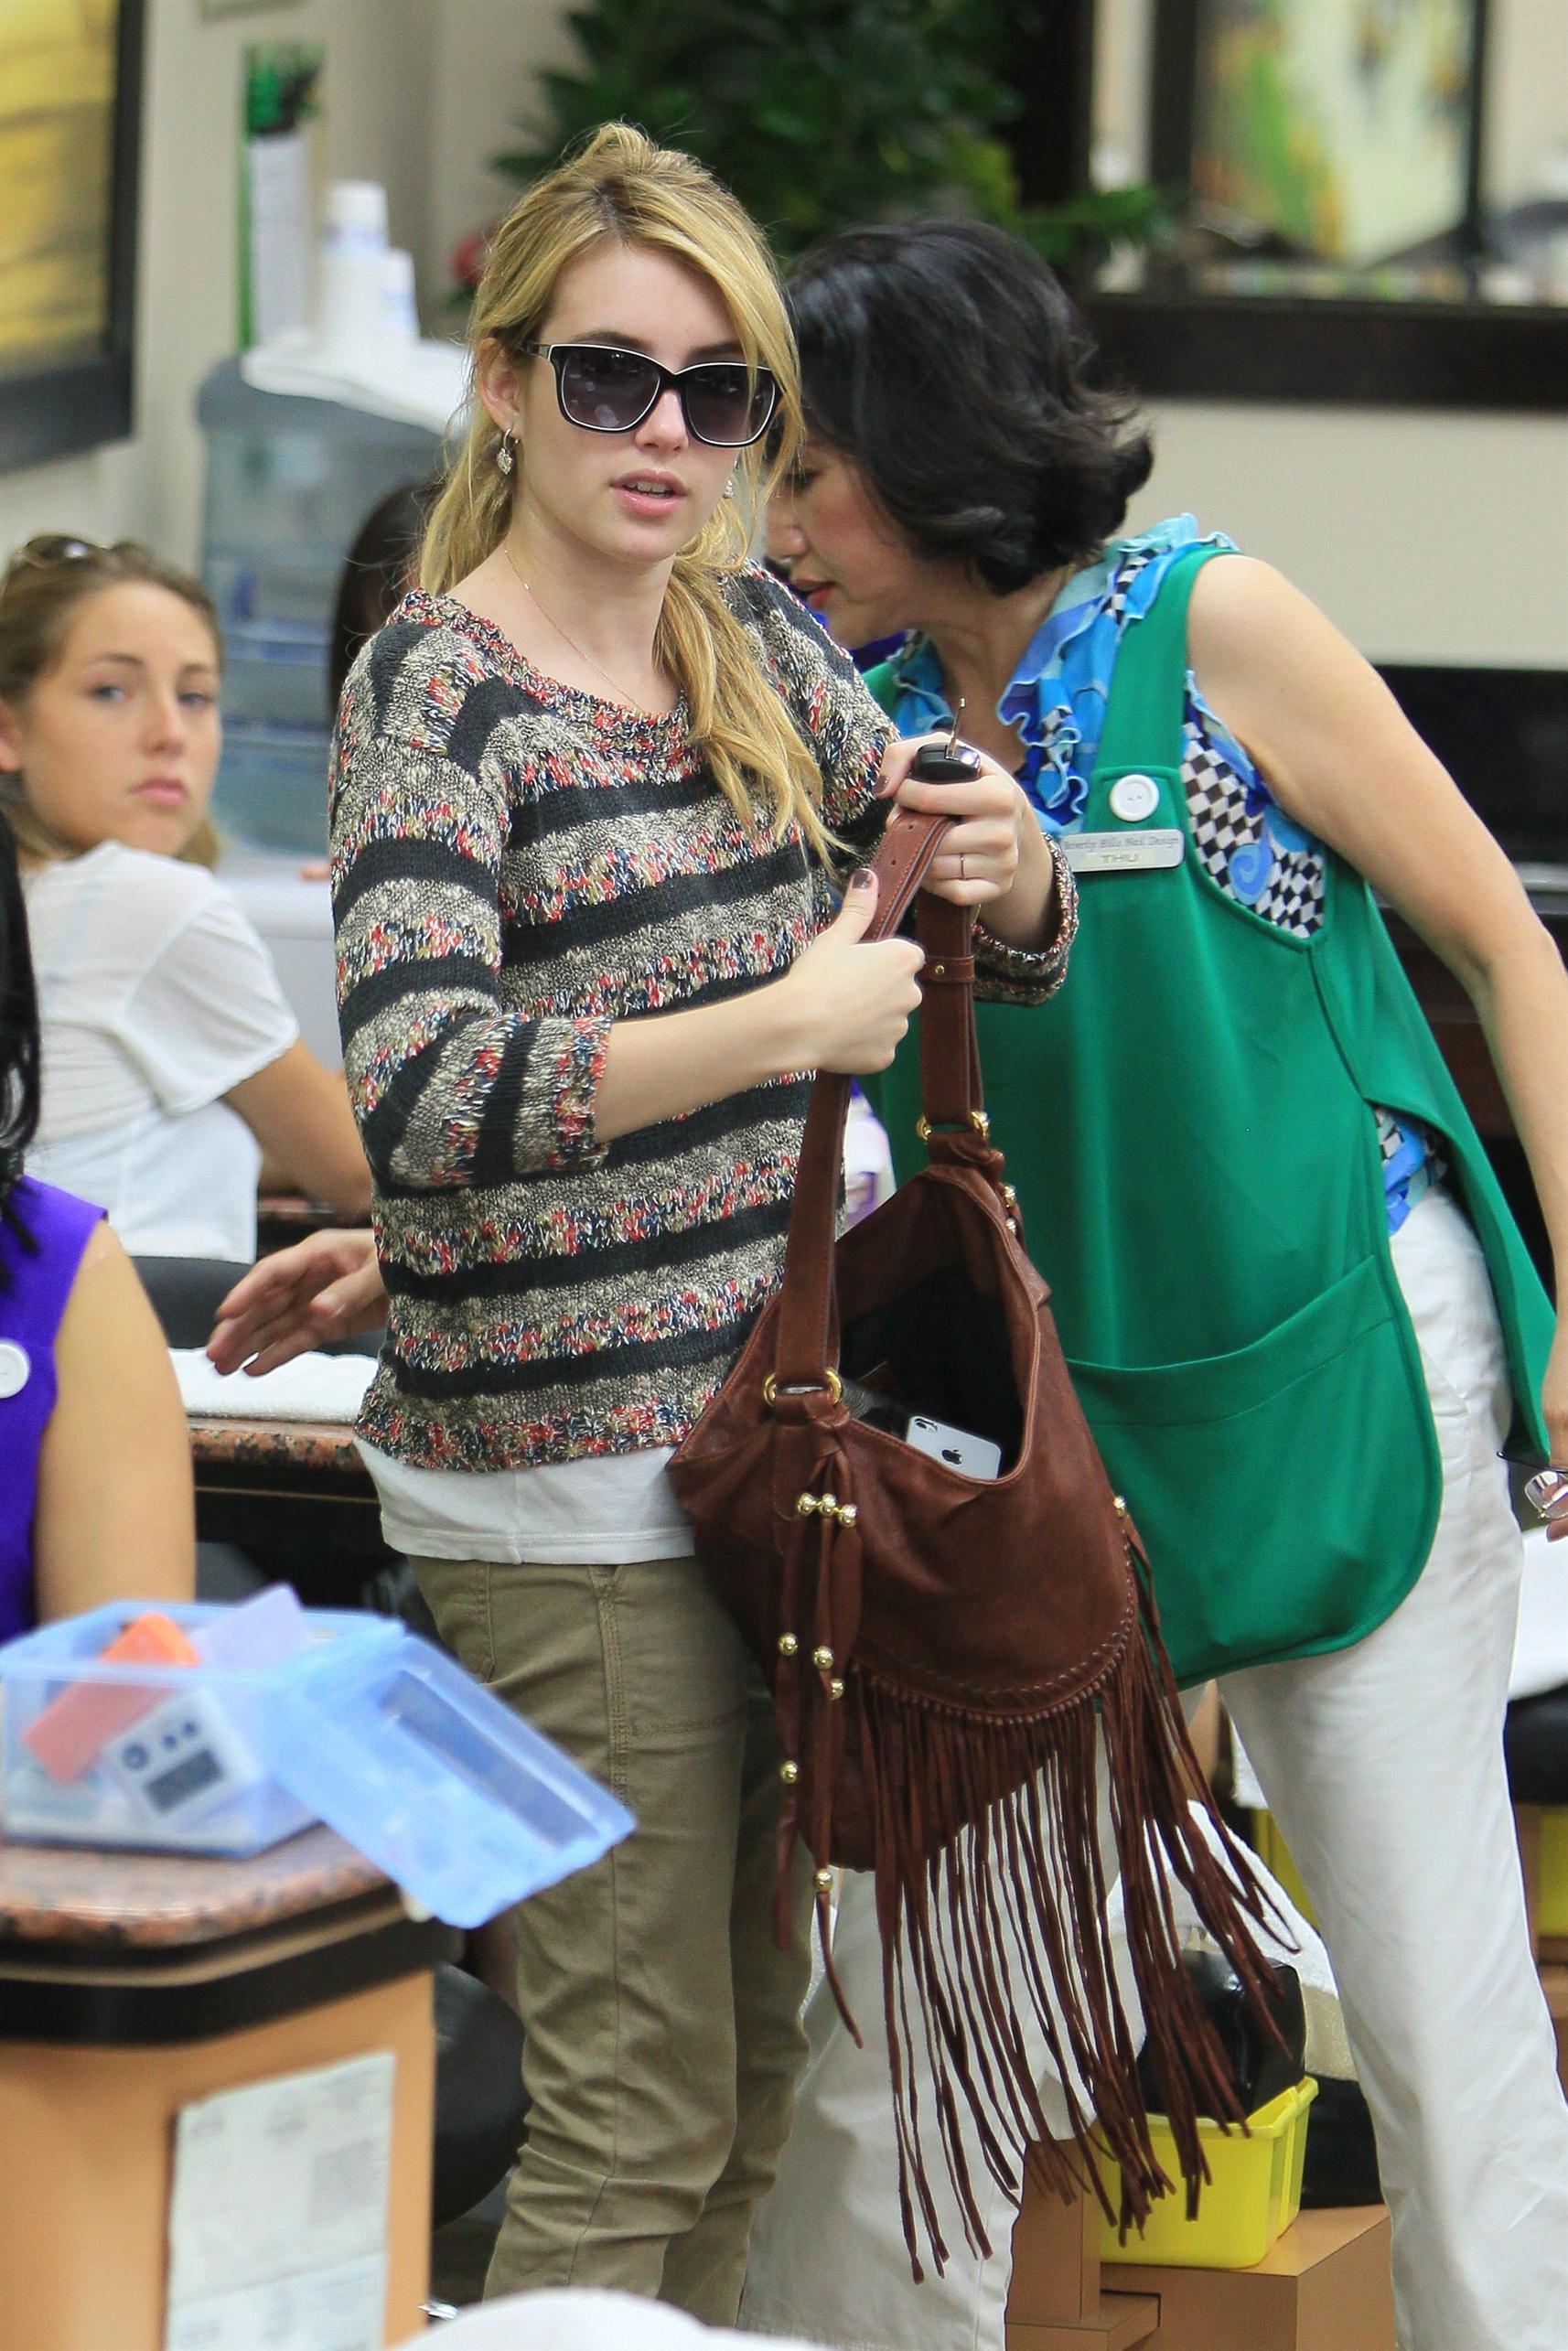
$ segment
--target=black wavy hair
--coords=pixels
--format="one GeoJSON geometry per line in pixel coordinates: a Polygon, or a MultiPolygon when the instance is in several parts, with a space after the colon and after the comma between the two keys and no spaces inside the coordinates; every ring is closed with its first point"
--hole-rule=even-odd
{"type": "Polygon", "coordinates": [[[14,1195],[27,1153],[38,1123],[40,1049],[38,1004],[23,895],[14,840],[6,822],[0,817],[0,1215],[30,1250],[34,1246],[30,1233],[15,1211],[14,1195]]]}
{"type": "Polygon", "coordinates": [[[1129,499],[1150,476],[1154,449],[1131,398],[1090,386],[1085,374],[1094,347],[1054,272],[1026,245],[999,229],[971,220],[935,219],[841,231],[817,245],[799,263],[788,289],[800,355],[807,427],[858,465],[878,505],[920,554],[965,562],[993,593],[1008,594],[1056,568],[1090,560],[1122,524],[1129,499]]]}
{"type": "Polygon", "coordinates": [[[381,628],[417,578],[419,551],[437,486],[425,482],[401,485],[378,502],[364,520],[346,558],[340,575],[330,630],[328,664],[329,719],[335,718],[346,679],[362,645],[381,628]]]}

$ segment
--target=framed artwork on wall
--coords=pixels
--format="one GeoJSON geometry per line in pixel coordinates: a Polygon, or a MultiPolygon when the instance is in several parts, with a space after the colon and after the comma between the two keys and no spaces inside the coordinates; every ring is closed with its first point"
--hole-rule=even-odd
{"type": "MultiPolygon", "coordinates": [[[[1563,88],[1560,23],[1568,0],[1492,8],[1489,0],[1122,0],[1121,26],[1137,30],[1124,100],[1143,111],[1151,134],[1145,177],[1170,204],[1170,234],[1082,274],[1076,284],[1109,379],[1151,397],[1551,413],[1568,412],[1568,298],[1520,263],[1520,222],[1542,252],[1561,223],[1555,204],[1518,200],[1505,126],[1563,88]],[[1237,202],[1237,178],[1215,180],[1214,140],[1225,106],[1251,127],[1254,218],[1220,208],[1237,202]],[[1348,126],[1416,161],[1409,188],[1390,190],[1380,157],[1344,159],[1348,126]],[[1338,192],[1315,214],[1301,194],[1337,169],[1338,192]],[[1494,156],[1483,154],[1481,124],[1505,125],[1494,156]]],[[[1095,42],[1095,0],[993,0],[1012,17],[1012,78],[1023,105],[1010,134],[1022,191],[1030,202],[1054,206],[1093,192],[1095,42]]]]}
{"type": "Polygon", "coordinates": [[[6,0],[0,11],[0,473],[125,437],[132,430],[133,342],[145,0],[6,0]]]}
{"type": "Polygon", "coordinates": [[[1257,247],[1355,272],[1466,235],[1478,212],[1482,77],[1487,24],[1486,0],[1160,0],[1156,19],[1157,68],[1152,78],[1151,152],[1154,177],[1163,186],[1190,191],[1198,213],[1257,247]]]}

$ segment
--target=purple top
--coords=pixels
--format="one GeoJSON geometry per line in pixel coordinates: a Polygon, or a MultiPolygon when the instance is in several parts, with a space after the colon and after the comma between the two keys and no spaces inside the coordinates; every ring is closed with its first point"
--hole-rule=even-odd
{"type": "Polygon", "coordinates": [[[58,1392],[54,1349],[57,1335],[84,1250],[103,1211],[50,1186],[22,1177],[12,1197],[14,1211],[38,1246],[29,1251],[7,1219],[0,1219],[0,1460],[5,1470],[0,1484],[0,1642],[30,1629],[36,1618],[33,1543],[38,1455],[58,1392]]]}

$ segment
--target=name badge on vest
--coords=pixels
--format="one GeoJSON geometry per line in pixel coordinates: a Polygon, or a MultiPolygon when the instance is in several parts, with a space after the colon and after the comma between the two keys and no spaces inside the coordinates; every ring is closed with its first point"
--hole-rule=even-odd
{"type": "Polygon", "coordinates": [[[1156,827],[1136,832],[1085,832],[1063,833],[1059,838],[1074,875],[1099,873],[1121,873],[1180,866],[1185,856],[1186,834],[1177,827],[1156,827]]]}

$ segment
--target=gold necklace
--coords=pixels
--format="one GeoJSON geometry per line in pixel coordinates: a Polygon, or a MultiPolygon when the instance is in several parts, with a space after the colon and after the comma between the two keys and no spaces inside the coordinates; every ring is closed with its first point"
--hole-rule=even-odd
{"type": "Polygon", "coordinates": [[[645,715],[653,716],[660,715],[618,682],[601,665],[585,651],[548,612],[529,582],[523,576],[508,543],[502,541],[502,553],[525,593],[554,632],[584,664],[593,671],[610,686],[618,702],[630,706],[645,715]]]}

